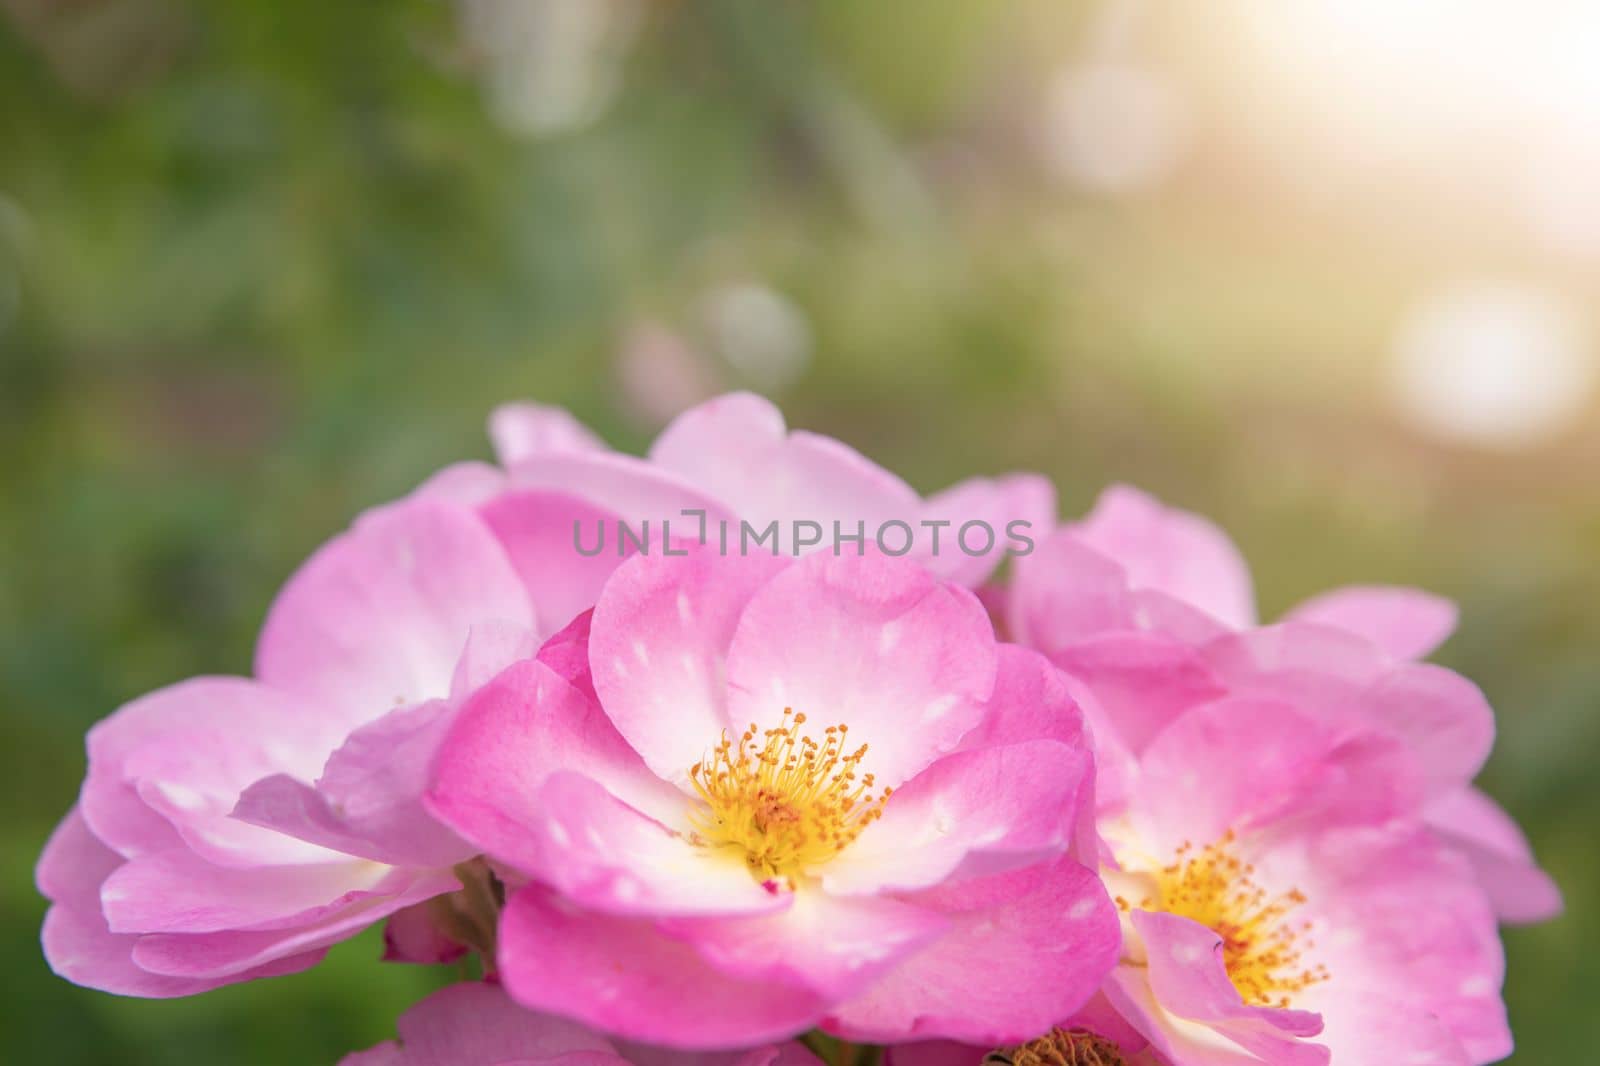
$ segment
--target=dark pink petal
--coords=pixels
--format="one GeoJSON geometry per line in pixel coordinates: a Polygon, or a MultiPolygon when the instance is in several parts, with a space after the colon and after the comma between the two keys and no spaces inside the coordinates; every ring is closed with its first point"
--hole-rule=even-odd
{"type": "Polygon", "coordinates": [[[1070,845],[1090,769],[1088,750],[1047,739],[958,752],[938,760],[895,792],[881,814],[849,847],[817,872],[829,893],[856,895],[919,889],[956,879],[990,875],[1057,857],[1070,845]]]}
{"type": "Polygon", "coordinates": [[[579,615],[563,629],[548,639],[537,651],[537,659],[551,668],[561,677],[598,705],[598,696],[595,690],[589,660],[588,647],[593,615],[592,609],[579,615]]]}
{"type": "Polygon", "coordinates": [[[578,909],[535,883],[513,894],[501,919],[499,960],[504,984],[511,997],[528,1007],[570,1017],[628,1039],[679,1047],[733,1048],[791,1036],[809,1028],[823,1012],[825,1000],[800,986],[752,981],[720,973],[686,944],[656,932],[648,921],[604,916],[578,909]]]}
{"type": "Polygon", "coordinates": [[[453,962],[465,955],[467,947],[446,935],[435,920],[430,904],[424,903],[410,906],[391,915],[385,925],[383,961],[423,964],[439,964],[453,962]]]}
{"type": "Polygon", "coordinates": [[[531,627],[533,616],[526,592],[491,532],[472,512],[431,499],[398,503],[366,514],[348,531],[321,547],[288,582],[270,611],[257,647],[256,674],[265,682],[318,703],[326,715],[354,727],[395,707],[448,695],[454,670],[472,626],[497,620],[531,627]]]}
{"type": "Polygon", "coordinates": [[[1114,964],[1120,944],[1117,912],[1097,875],[1069,859],[919,893],[909,901],[943,912],[953,924],[948,933],[883,977],[864,994],[832,1011],[823,1026],[828,1030],[856,1040],[894,1042],[918,1038],[943,1037],[989,1048],[1033,1039],[1082,1007],[1114,964]]]}
{"type": "Polygon", "coordinates": [[[725,663],[738,619],[755,591],[787,563],[764,555],[720,557],[711,550],[699,550],[686,557],[638,556],[622,566],[604,588],[591,620],[589,655],[595,688],[610,720],[655,773],[667,780],[686,784],[690,768],[704,757],[730,725],[726,715],[725,663]]]}
{"type": "Polygon", "coordinates": [[[789,907],[791,894],[765,891],[741,862],[689,842],[683,834],[667,829],[620,801],[594,780],[572,772],[560,771],[547,778],[538,796],[538,814],[529,826],[539,863],[526,871],[562,892],[566,898],[588,909],[618,915],[690,916],[703,915],[733,916],[768,913],[789,907]]]}
{"type": "Polygon", "coordinates": [[[990,1049],[977,1047],[946,1041],[924,1041],[890,1046],[884,1050],[884,1066],[982,1066],[984,1057],[990,1049]]]}
{"type": "Polygon", "coordinates": [[[594,702],[541,661],[526,661],[507,669],[465,703],[439,751],[425,805],[436,818],[487,853],[523,870],[539,868],[542,861],[534,830],[546,817],[538,797],[548,776],[564,769],[593,778],[623,802],[663,822],[680,821],[687,810],[688,798],[653,775],[594,702]]]}
{"type": "Polygon", "coordinates": [[[509,999],[501,988],[483,983],[459,983],[437,991],[401,1014],[397,1027],[401,1038],[343,1059],[340,1066],[504,1066],[508,1063],[568,1062],[561,1056],[581,1053],[596,1056],[594,1062],[627,1066],[627,1062],[604,1037],[574,1022],[526,1010],[509,999]]]}
{"type": "Polygon", "coordinates": [[[1358,586],[1338,589],[1313,598],[1295,608],[1285,616],[1285,621],[1304,621],[1346,630],[1363,636],[1395,658],[1409,660],[1424,658],[1437,648],[1454,630],[1459,614],[1453,602],[1420,590],[1394,587],[1358,586]]]}
{"type": "Polygon", "coordinates": [[[792,1041],[779,1045],[770,1045],[743,1051],[711,1052],[678,1050],[619,1041],[619,1046],[628,1062],[634,1066],[823,1066],[822,1062],[801,1044],[792,1041]]]}
{"type": "Polygon", "coordinates": [[[1452,792],[1429,806],[1426,816],[1429,826],[1468,860],[1501,921],[1519,924],[1541,922],[1559,915],[1563,908],[1561,892],[1551,877],[1538,866],[1524,835],[1511,817],[1489,797],[1475,788],[1465,788],[1452,792]]]}
{"type": "Polygon", "coordinates": [[[993,690],[997,657],[992,628],[980,604],[967,590],[938,581],[914,563],[882,557],[857,558],[820,553],[805,557],[758,589],[744,610],[727,656],[728,719],[736,729],[751,723],[762,729],[778,727],[787,709],[807,716],[810,734],[819,740],[826,725],[848,724],[847,747],[870,746],[860,768],[875,775],[877,786],[897,786],[956,745],[983,717],[982,703],[993,690]]]}
{"type": "Polygon", "coordinates": [[[1105,491],[1088,517],[1071,529],[1089,546],[1120,563],[1132,588],[1157,590],[1199,608],[1234,629],[1255,625],[1254,593],[1247,564],[1227,535],[1217,525],[1195,514],[1167,508],[1147,494],[1127,486],[1115,486],[1105,491]]]}
{"type": "Polygon", "coordinates": [[[607,447],[602,440],[565,409],[529,402],[514,402],[500,405],[488,417],[488,432],[498,460],[504,466],[510,466],[533,455],[554,452],[604,451],[607,447]]]}

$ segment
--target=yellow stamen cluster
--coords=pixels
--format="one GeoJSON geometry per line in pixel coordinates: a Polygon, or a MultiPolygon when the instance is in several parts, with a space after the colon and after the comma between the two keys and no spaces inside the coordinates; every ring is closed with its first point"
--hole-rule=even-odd
{"type": "Polygon", "coordinates": [[[807,717],[786,707],[780,726],[760,732],[752,723],[735,744],[726,734],[710,755],[690,769],[691,780],[704,805],[691,815],[695,844],[736,853],[758,879],[792,878],[840,853],[879,815],[891,789],[873,796],[874,775],[856,773],[868,750],[865,744],[846,754],[846,725],[827,726],[820,743],[801,732],[807,717]]]}
{"type": "MultiPolygon", "coordinates": [[[[1288,1007],[1293,995],[1329,978],[1324,966],[1304,964],[1304,952],[1310,948],[1309,923],[1293,921],[1290,914],[1307,900],[1298,889],[1271,895],[1254,880],[1256,869],[1233,854],[1234,835],[1230,832],[1218,842],[1197,850],[1187,842],[1178,849],[1175,861],[1156,872],[1157,895],[1138,904],[1142,909],[1160,910],[1194,920],[1216,932],[1222,938],[1225,964],[1229,978],[1247,1003],[1259,1006],[1288,1007]]],[[[1126,900],[1117,900],[1126,909],[1126,900]]]]}
{"type": "Polygon", "coordinates": [[[999,1066],[1125,1066],[1126,1060],[1115,1044],[1097,1035],[1084,1030],[1065,1030],[1057,1028],[1044,1036],[1019,1047],[990,1052],[982,1062],[999,1066]]]}

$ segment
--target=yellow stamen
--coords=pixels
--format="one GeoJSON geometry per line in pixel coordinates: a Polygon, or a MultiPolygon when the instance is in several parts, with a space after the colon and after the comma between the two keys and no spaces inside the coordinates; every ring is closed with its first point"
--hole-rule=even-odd
{"type": "MultiPolygon", "coordinates": [[[[1156,893],[1138,904],[1141,909],[1158,910],[1192,919],[1216,932],[1223,940],[1224,961],[1228,976],[1245,1001],[1257,1006],[1288,1007],[1293,995],[1329,978],[1325,967],[1305,964],[1304,952],[1313,946],[1309,939],[1309,923],[1293,921],[1290,914],[1307,901],[1298,889],[1271,895],[1254,880],[1256,869],[1233,854],[1234,835],[1230,832],[1217,842],[1197,850],[1187,842],[1177,849],[1176,861],[1155,872],[1156,893]]],[[[1117,903],[1126,910],[1130,904],[1119,896],[1117,903]]]]}
{"type": "Polygon", "coordinates": [[[707,848],[724,849],[738,856],[759,879],[792,878],[840,853],[878,816],[891,791],[887,787],[874,797],[874,775],[856,773],[868,750],[865,744],[846,755],[846,725],[827,726],[820,744],[800,731],[807,718],[786,707],[780,726],[760,733],[753,722],[735,744],[725,733],[713,753],[690,769],[690,778],[705,805],[692,813],[693,842],[707,848]]]}

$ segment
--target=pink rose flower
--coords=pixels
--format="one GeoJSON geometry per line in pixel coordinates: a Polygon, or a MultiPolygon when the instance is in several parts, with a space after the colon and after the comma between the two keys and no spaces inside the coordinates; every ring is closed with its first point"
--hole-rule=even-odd
{"type": "Polygon", "coordinates": [[[677,1047],[728,1048],[782,1038],[817,1025],[853,1040],[887,1041],[934,1034],[978,1043],[1020,1039],[1079,1009],[1117,956],[1117,915],[1097,877],[1068,854],[1091,841],[1086,820],[1092,774],[1078,713],[1054,669],[1035,653],[999,644],[976,597],[905,560],[816,554],[795,560],[693,553],[685,557],[637,556],[605,584],[596,607],[529,661],[507,670],[467,701],[441,748],[426,803],[436,817],[486,853],[513,888],[499,926],[498,973],[513,1000],[626,1038],[677,1047]]]}
{"type": "Polygon", "coordinates": [[[1174,1066],[1223,1064],[1415,1061],[1466,1066],[1502,1058],[1511,1048],[1499,994],[1504,969],[1494,916],[1539,917],[1559,907],[1559,898],[1499,809],[1497,837],[1480,807],[1449,818],[1481,797],[1470,785],[1492,745],[1493,716],[1477,687],[1447,670],[1414,661],[1449,633],[1454,609],[1431,597],[1401,590],[1348,590],[1317,599],[1278,625],[1256,628],[1248,575],[1227,537],[1203,519],[1166,510],[1133,490],[1111,490],[1086,522],[1064,528],[1020,563],[1003,609],[1014,637],[1047,653],[1070,677],[1069,686],[1094,727],[1103,873],[1124,914],[1122,961],[1088,1010],[1057,1025],[1114,1043],[1124,1059],[1153,1054],[1174,1066]]]}
{"type": "Polygon", "coordinates": [[[428,761],[461,696],[533,648],[531,603],[504,552],[483,522],[465,509],[426,498],[375,510],[313,555],[274,602],[258,643],[254,678],[195,678],[140,697],[93,728],[88,737],[88,770],[78,803],[48,843],[36,870],[39,890],[52,901],[41,939],[54,971],[79,984],[132,996],[175,996],[312,965],[328,946],[405,907],[461,887],[452,867],[476,853],[419,806],[428,761]]]}
{"type": "Polygon", "coordinates": [[[1426,769],[1423,818],[1436,835],[1467,861],[1502,921],[1535,923],[1561,912],[1561,894],[1537,864],[1525,837],[1501,807],[1472,785],[1493,744],[1493,713],[1476,685],[1452,672],[1420,661],[1449,635],[1457,619],[1453,604],[1419,590],[1357,586],[1324,594],[1296,608],[1276,625],[1257,628],[1251,580],[1241,555],[1222,531],[1201,517],[1168,509],[1136,489],[1109,489],[1085,521],[1063,527],[1018,563],[1003,611],[1013,639],[1044,652],[1082,685],[1074,691],[1096,727],[1102,801],[1125,799],[1129,768],[1153,736],[1188,709],[1230,694],[1284,700],[1323,721],[1375,728],[1407,744],[1426,769]]]}
{"type": "MultiPolygon", "coordinates": [[[[1048,1038],[1113,1049],[1101,1061],[1132,1063],[1153,1060],[1173,1066],[1324,1066],[1329,1063],[1428,1063],[1434,1066],[1476,1066],[1508,1055],[1512,1046],[1500,996],[1503,962],[1494,915],[1465,861],[1415,817],[1427,773],[1404,743],[1391,735],[1327,721],[1270,697],[1229,696],[1186,712],[1159,732],[1137,757],[1128,801],[1100,813],[1099,826],[1109,849],[1102,872],[1124,915],[1121,959],[1090,1008],[1062,1021],[1048,1038]]],[[[927,1062],[977,1062],[984,1048],[930,1047],[927,1062]]]]}
{"type": "Polygon", "coordinates": [[[492,984],[468,983],[447,987],[411,1007],[399,1020],[400,1039],[345,1057],[339,1066],[623,1066],[822,1066],[818,1059],[798,1043],[771,1045],[738,1052],[687,1053],[615,1042],[569,1020],[525,1010],[508,999],[502,990],[492,984]]]}

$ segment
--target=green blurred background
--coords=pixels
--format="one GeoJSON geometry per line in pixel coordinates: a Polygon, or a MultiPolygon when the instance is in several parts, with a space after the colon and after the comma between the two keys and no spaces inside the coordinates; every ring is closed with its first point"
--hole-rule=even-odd
{"type": "Polygon", "coordinates": [[[1316,590],[1353,581],[1416,582],[1460,599],[1465,621],[1441,657],[1486,687],[1503,727],[1486,783],[1521,821],[1568,896],[1569,915],[1542,928],[1508,931],[1509,997],[1523,1064],[1592,1062],[1599,1044],[1600,800],[1600,425],[1591,391],[1600,343],[1600,17],[1585,3],[1217,0],[1211,4],[570,0],[407,0],[387,4],[225,0],[0,0],[0,748],[5,1062],[317,1064],[389,1036],[398,1011],[453,974],[377,964],[371,933],[310,973],[177,1002],[122,1001],[57,981],[39,958],[32,861],[81,779],[83,730],[131,696],[194,673],[246,672],[254,631],[275,588],[316,543],[449,460],[487,455],[481,422],[494,403],[522,396],[567,405],[619,445],[638,449],[674,410],[728,386],[765,390],[801,425],[844,437],[927,491],[972,473],[1034,467],[1057,479],[1066,515],[1081,513],[1109,480],[1128,480],[1220,520],[1252,559],[1267,616],[1316,590]]]}

